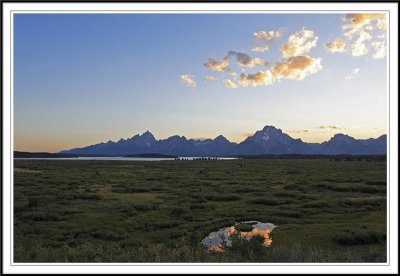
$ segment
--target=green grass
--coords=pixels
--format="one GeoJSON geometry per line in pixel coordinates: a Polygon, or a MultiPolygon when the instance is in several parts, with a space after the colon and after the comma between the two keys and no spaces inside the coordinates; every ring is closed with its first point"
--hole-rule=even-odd
{"type": "Polygon", "coordinates": [[[338,243],[340,244],[349,245],[372,244],[378,244],[382,243],[386,241],[386,234],[382,232],[378,231],[370,230],[348,229],[344,229],[346,230],[340,231],[338,232],[333,235],[333,240],[338,243]]]}
{"type": "Polygon", "coordinates": [[[338,162],[327,159],[271,159],[267,160],[213,160],[148,162],[40,160],[14,160],[15,169],[14,180],[14,262],[386,262],[386,162],[358,160],[350,162],[338,162]],[[271,247],[263,248],[257,238],[249,242],[239,239],[222,253],[208,253],[199,242],[210,232],[239,222],[253,220],[273,223],[278,226],[272,231],[273,242],[271,247]]]}

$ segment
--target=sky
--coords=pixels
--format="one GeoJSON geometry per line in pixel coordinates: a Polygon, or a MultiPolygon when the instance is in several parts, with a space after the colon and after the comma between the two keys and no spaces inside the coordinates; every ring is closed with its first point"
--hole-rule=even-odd
{"type": "Polygon", "coordinates": [[[321,142],[329,140],[335,133],[344,133],[358,139],[375,138],[387,133],[387,29],[385,14],[304,14],[14,14],[14,76],[13,106],[14,126],[14,150],[53,152],[131,137],[149,130],[159,140],[176,134],[191,138],[214,138],[221,134],[231,141],[240,142],[267,125],[273,125],[294,138],[300,138],[306,142],[321,142]]]}

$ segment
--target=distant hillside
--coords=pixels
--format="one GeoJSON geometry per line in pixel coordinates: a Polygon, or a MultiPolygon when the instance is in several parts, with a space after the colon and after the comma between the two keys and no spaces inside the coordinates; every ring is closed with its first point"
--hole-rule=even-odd
{"type": "Polygon", "coordinates": [[[14,151],[14,158],[69,158],[78,157],[77,155],[71,154],[57,153],[39,152],[26,152],[14,151]]]}
{"type": "Polygon", "coordinates": [[[223,156],[276,155],[300,154],[305,155],[386,155],[387,141],[387,136],[383,135],[378,138],[372,138],[364,140],[358,140],[350,136],[343,134],[336,134],[328,141],[321,143],[308,143],[304,142],[300,139],[295,139],[284,133],[279,129],[272,126],[266,126],[239,144],[231,142],[221,135],[213,139],[188,139],[183,136],[174,135],[166,139],[162,139],[158,140],[154,138],[153,134],[147,131],[141,135],[138,134],[128,139],[121,139],[116,142],[110,141],[80,148],[76,148],[59,152],[65,154],[90,155],[106,155],[121,156],[156,153],[161,155],[186,156],[223,156]]]}

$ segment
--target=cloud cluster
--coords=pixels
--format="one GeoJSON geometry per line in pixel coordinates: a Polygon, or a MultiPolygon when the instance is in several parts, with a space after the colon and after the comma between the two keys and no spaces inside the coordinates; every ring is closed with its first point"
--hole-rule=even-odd
{"type": "MultiPolygon", "coordinates": [[[[317,45],[318,37],[314,31],[304,28],[288,37],[288,42],[280,45],[280,50],[284,58],[269,69],[264,69],[251,73],[243,72],[247,69],[258,67],[266,67],[270,64],[260,57],[253,57],[243,52],[233,51],[229,51],[225,57],[219,60],[214,58],[209,58],[204,66],[210,70],[216,72],[223,72],[224,76],[222,80],[225,87],[232,89],[239,87],[256,86],[269,86],[282,79],[299,80],[316,73],[322,69],[321,58],[313,58],[305,54],[317,45]],[[240,76],[230,68],[231,63],[235,63],[241,71],[240,76]]],[[[253,33],[253,39],[258,45],[252,48],[252,51],[261,52],[266,51],[273,43],[282,36],[282,31],[260,31],[253,33]]],[[[180,77],[187,86],[197,86],[192,75],[184,75],[180,77]]],[[[217,80],[217,78],[210,76],[205,76],[204,80],[207,81],[217,80]]],[[[338,41],[332,46],[326,46],[333,48],[334,47],[338,48],[342,47],[338,41]]]]}
{"type": "Polygon", "coordinates": [[[281,37],[282,33],[281,31],[267,31],[269,32],[264,31],[260,31],[258,32],[254,32],[253,35],[253,42],[255,45],[252,49],[252,51],[259,52],[263,52],[268,50],[272,43],[276,40],[281,37]]]}
{"type": "Polygon", "coordinates": [[[209,58],[207,63],[206,63],[203,65],[212,71],[216,71],[219,72],[224,70],[228,68],[229,64],[229,59],[230,58],[226,57],[219,61],[213,58],[209,58]]]}
{"type": "Polygon", "coordinates": [[[354,78],[358,76],[360,71],[360,68],[354,68],[351,73],[345,76],[345,80],[349,80],[354,78]]]}
{"type": "MultiPolygon", "coordinates": [[[[219,72],[223,75],[217,78],[228,88],[232,88],[252,86],[269,86],[283,79],[294,80],[301,80],[322,70],[321,58],[316,58],[309,56],[309,52],[316,47],[319,37],[313,30],[304,27],[294,33],[289,35],[285,43],[280,44],[279,49],[282,55],[282,59],[274,64],[269,68],[258,68],[252,72],[247,72],[248,69],[252,69],[258,67],[269,67],[269,63],[260,57],[253,57],[246,53],[237,51],[229,51],[223,59],[209,58],[204,65],[205,67],[214,72],[219,72]],[[232,64],[237,66],[231,67],[232,64]]],[[[326,51],[332,53],[343,53],[347,52],[354,56],[361,56],[371,53],[372,58],[377,59],[386,57],[387,39],[387,14],[383,13],[355,13],[353,14],[346,14],[342,19],[342,35],[334,40],[324,44],[326,51]]],[[[253,44],[251,50],[254,52],[266,52],[276,41],[282,37],[283,30],[272,30],[270,31],[259,31],[253,33],[253,44]]],[[[187,87],[196,87],[196,82],[192,75],[182,75],[181,80],[187,87]]],[[[360,69],[355,67],[350,74],[345,75],[345,80],[349,80],[359,75],[360,69]]],[[[207,75],[203,78],[205,82],[218,80],[213,76],[207,75]]],[[[333,129],[334,126],[320,126],[333,129]]]]}
{"type": "Polygon", "coordinates": [[[244,68],[252,68],[256,66],[267,66],[268,64],[267,62],[260,58],[253,58],[251,57],[247,54],[242,52],[230,51],[229,51],[227,55],[222,59],[220,61],[213,58],[209,58],[207,63],[203,65],[212,71],[222,72],[221,71],[229,70],[228,69],[229,63],[232,58],[236,59],[236,63],[239,67],[244,68]]]}
{"type": "Polygon", "coordinates": [[[228,88],[233,89],[238,87],[235,83],[228,79],[226,79],[223,81],[225,86],[228,88]]]}
{"type": "Polygon", "coordinates": [[[303,56],[294,56],[284,60],[276,64],[272,69],[272,75],[277,79],[288,79],[301,80],[308,76],[314,74],[322,69],[321,60],[320,58],[313,58],[305,55],[303,56]]]}
{"type": "Polygon", "coordinates": [[[309,52],[313,48],[317,46],[318,37],[314,31],[304,28],[301,29],[301,30],[289,36],[287,43],[281,44],[280,49],[282,54],[285,58],[302,55],[309,52]]]}
{"type": "Polygon", "coordinates": [[[346,51],[345,47],[348,43],[350,46],[352,56],[362,56],[368,54],[372,49],[373,53],[372,57],[376,59],[382,58],[386,56],[386,33],[387,23],[386,14],[382,13],[358,13],[356,14],[346,14],[342,20],[349,23],[342,24],[343,38],[327,43],[326,46],[327,51],[332,52],[342,53],[346,51]]]}
{"type": "Polygon", "coordinates": [[[180,78],[183,83],[188,87],[196,87],[196,83],[194,79],[194,76],[192,75],[184,74],[186,75],[181,75],[180,78]]]}
{"type": "Polygon", "coordinates": [[[342,39],[336,39],[335,41],[329,42],[325,44],[325,48],[326,48],[328,52],[335,53],[341,53],[345,52],[346,42],[342,39]]]}
{"type": "Polygon", "coordinates": [[[321,59],[317,59],[307,56],[295,56],[284,60],[276,64],[269,70],[263,71],[259,71],[253,74],[247,74],[241,73],[239,81],[239,85],[244,86],[257,86],[262,85],[266,86],[271,85],[275,82],[281,79],[301,80],[308,76],[314,74],[322,69],[321,63],[321,59]]]}

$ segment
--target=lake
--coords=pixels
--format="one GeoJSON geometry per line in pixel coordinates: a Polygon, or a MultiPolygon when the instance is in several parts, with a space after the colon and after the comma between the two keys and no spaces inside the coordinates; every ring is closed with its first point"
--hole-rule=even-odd
{"type": "Polygon", "coordinates": [[[209,251],[218,252],[224,252],[224,242],[228,246],[232,245],[230,238],[235,234],[242,238],[249,240],[255,236],[261,236],[264,240],[263,245],[267,247],[271,246],[272,242],[272,239],[270,235],[273,229],[277,227],[277,226],[271,223],[265,223],[257,221],[246,221],[240,222],[232,226],[223,228],[216,231],[212,232],[200,242],[207,247],[209,251]]]}
{"type": "MultiPolygon", "coordinates": [[[[175,158],[148,158],[128,157],[79,157],[75,158],[15,158],[13,159],[20,160],[78,160],[83,161],[94,160],[115,161],[175,161],[175,158]]],[[[179,157],[180,160],[193,160],[199,158],[207,158],[209,157],[179,157]]],[[[238,158],[228,157],[218,157],[217,160],[233,160],[238,158]]],[[[209,158],[214,158],[215,157],[211,157],[209,158]]]]}

